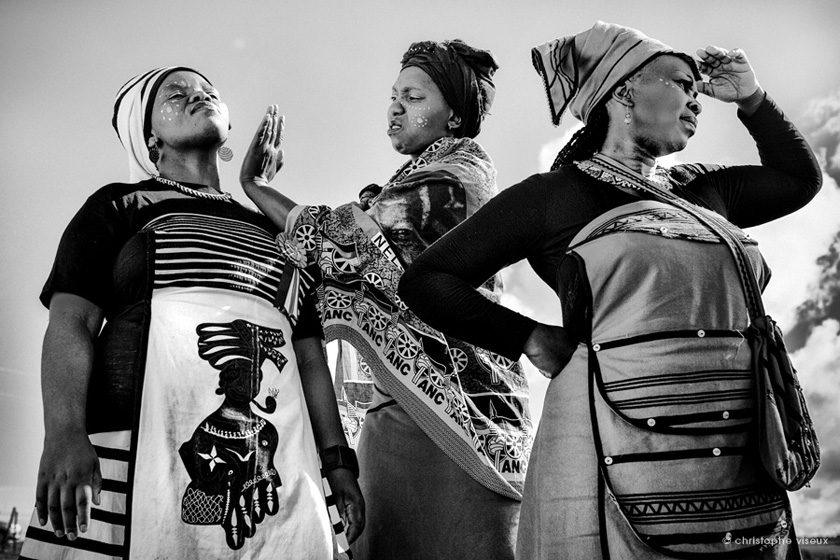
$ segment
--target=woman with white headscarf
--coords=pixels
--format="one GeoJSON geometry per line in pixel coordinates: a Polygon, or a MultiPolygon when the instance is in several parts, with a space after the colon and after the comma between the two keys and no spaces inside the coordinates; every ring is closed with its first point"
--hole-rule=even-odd
{"type": "Polygon", "coordinates": [[[337,553],[320,472],[325,471],[351,541],[364,526],[364,504],[356,480],[358,469],[343,434],[321,345],[322,332],[311,301],[311,282],[304,274],[294,285],[288,281],[290,264],[275,243],[276,228],[265,218],[233,201],[220,187],[217,158],[229,130],[229,111],[210,82],[192,68],[166,67],[138,76],[120,88],[112,122],[129,156],[130,183],[111,183],[92,194],[66,229],[41,299],[51,312],[44,344],[42,379],[46,433],[36,492],[36,510],[21,556],[25,558],[267,558],[285,550],[303,558],[333,558],[337,553]]]}

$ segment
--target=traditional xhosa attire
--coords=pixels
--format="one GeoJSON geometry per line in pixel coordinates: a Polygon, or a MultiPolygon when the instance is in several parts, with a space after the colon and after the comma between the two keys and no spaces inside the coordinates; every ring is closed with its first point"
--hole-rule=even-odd
{"type": "MultiPolygon", "coordinates": [[[[318,296],[326,339],[343,341],[344,361],[337,390],[349,441],[357,441],[361,475],[359,481],[367,504],[366,530],[352,549],[361,558],[500,558],[511,557],[522,487],[532,440],[526,381],[519,363],[443,335],[419,321],[395,294],[404,264],[422,239],[420,251],[495,195],[495,170],[483,149],[471,139],[442,138],[402,169],[387,183],[371,209],[365,212],[355,202],[332,210],[325,207],[297,207],[289,217],[289,238],[314,266],[319,281],[318,296]],[[413,228],[413,239],[406,244],[391,241],[397,228],[413,228]],[[401,209],[398,217],[389,210],[393,205],[401,209]]],[[[494,297],[495,280],[486,283],[485,296],[494,297]]]]}
{"type": "MultiPolygon", "coordinates": [[[[102,559],[107,558],[160,558],[204,560],[210,558],[334,558],[334,542],[315,445],[292,341],[322,334],[313,303],[314,284],[279,252],[275,228],[266,218],[201,185],[168,185],[151,178],[136,183],[107,185],[92,195],[73,219],[62,238],[52,273],[40,297],[46,306],[56,292],[72,293],[102,307],[107,321],[97,341],[87,406],[88,433],[99,457],[103,480],[100,504],[93,507],[88,530],[73,541],[56,537],[50,522],[42,529],[34,515],[20,558],[102,559]],[[299,281],[290,283],[293,269],[299,281]]],[[[174,69],[160,69],[126,85],[114,122],[129,151],[132,140],[140,153],[142,144],[126,127],[133,120],[121,111],[142,110],[155,94],[153,85],[174,69]],[[125,109],[131,98],[137,106],[125,109]]],[[[133,177],[154,169],[150,162],[133,159],[133,177]]]]}
{"type": "MultiPolygon", "coordinates": [[[[798,558],[788,498],[763,475],[752,438],[756,406],[750,347],[744,335],[750,320],[735,262],[720,239],[686,212],[639,191],[637,197],[616,186],[633,189],[646,180],[613,160],[599,156],[532,177],[506,190],[419,259],[405,275],[400,293],[421,317],[446,332],[516,360],[537,323],[485,300],[470,287],[479,277],[525,258],[562,300],[564,328],[579,342],[570,362],[550,381],[524,491],[517,547],[517,559],[686,558],[798,558]]],[[[762,166],[681,165],[659,173],[663,186],[704,211],[718,213],[748,248],[753,271],[763,286],[770,276],[754,241],[739,228],[763,223],[801,207],[817,193],[821,182],[819,168],[807,143],[768,97],[754,114],[740,117],[757,144],[762,166]]],[[[538,49],[549,57],[543,68],[560,68],[566,57],[585,59],[579,51],[538,49]]],[[[644,36],[618,37],[607,32],[617,43],[644,44],[644,36]]],[[[559,78],[549,74],[546,85],[557,85],[559,78]]]]}

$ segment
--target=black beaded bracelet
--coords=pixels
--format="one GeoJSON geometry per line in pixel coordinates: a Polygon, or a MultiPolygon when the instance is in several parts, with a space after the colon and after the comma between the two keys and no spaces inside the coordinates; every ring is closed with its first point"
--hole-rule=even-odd
{"type": "Polygon", "coordinates": [[[321,462],[321,470],[322,476],[329,472],[338,468],[349,468],[357,479],[359,475],[359,467],[357,457],[355,452],[352,448],[342,445],[336,445],[320,451],[319,454],[321,462]]]}

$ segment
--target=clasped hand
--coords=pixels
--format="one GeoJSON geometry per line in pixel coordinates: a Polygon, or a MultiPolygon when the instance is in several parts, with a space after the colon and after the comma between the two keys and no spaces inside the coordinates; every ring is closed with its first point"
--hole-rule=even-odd
{"type": "Polygon", "coordinates": [[[240,184],[256,184],[260,186],[266,186],[274,177],[283,164],[285,155],[280,147],[283,138],[284,116],[280,115],[277,105],[272,105],[267,110],[250,144],[248,151],[245,156],[240,173],[240,184]]]}
{"type": "Polygon", "coordinates": [[[698,66],[701,73],[710,77],[708,81],[697,82],[698,91],[712,98],[725,102],[742,102],[757,92],[760,88],[753,70],[744,52],[740,49],[725,50],[714,46],[708,46],[703,49],[697,49],[697,55],[700,59],[698,66]]]}

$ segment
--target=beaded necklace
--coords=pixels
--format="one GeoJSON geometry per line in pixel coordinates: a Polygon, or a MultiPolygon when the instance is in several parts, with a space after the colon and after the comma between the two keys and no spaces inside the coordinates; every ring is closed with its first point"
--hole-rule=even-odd
{"type": "Polygon", "coordinates": [[[218,194],[205,192],[187,187],[175,181],[158,176],[152,177],[158,182],[175,188],[186,195],[196,197],[227,202],[231,202],[232,198],[231,194],[227,192],[218,194]]]}

